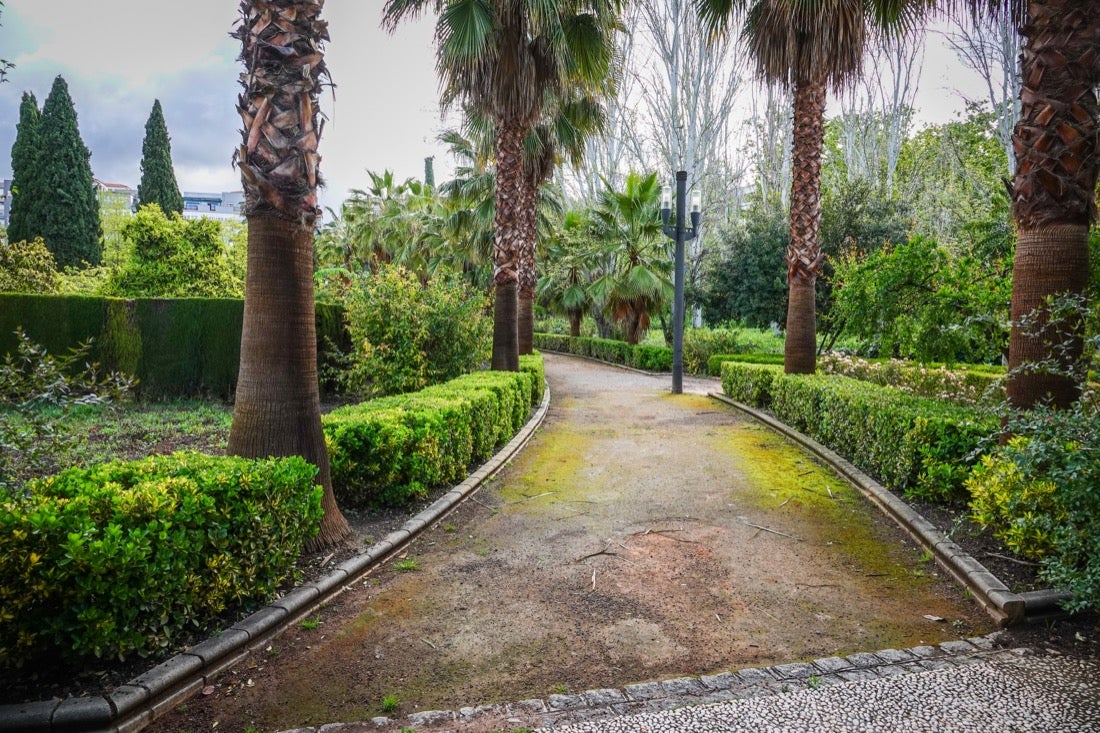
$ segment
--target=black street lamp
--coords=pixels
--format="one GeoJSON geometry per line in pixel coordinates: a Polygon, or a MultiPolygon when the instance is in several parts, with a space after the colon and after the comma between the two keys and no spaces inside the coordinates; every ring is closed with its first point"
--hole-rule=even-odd
{"type": "Polygon", "coordinates": [[[669,225],[671,215],[672,195],[669,187],[662,187],[661,212],[664,234],[675,241],[675,254],[673,320],[673,355],[672,394],[682,394],[683,374],[683,332],[685,315],[684,292],[685,266],[684,241],[696,238],[701,218],[701,205],[698,191],[693,193],[691,204],[691,228],[685,227],[687,171],[677,171],[676,176],[676,217],[674,226],[669,225]]]}

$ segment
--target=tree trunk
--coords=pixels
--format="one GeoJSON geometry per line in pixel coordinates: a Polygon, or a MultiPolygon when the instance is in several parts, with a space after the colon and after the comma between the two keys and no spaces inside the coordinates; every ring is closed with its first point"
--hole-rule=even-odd
{"type": "Polygon", "coordinates": [[[1076,2],[1072,0],[1037,0],[1028,4],[1028,19],[1023,26],[1021,114],[1012,139],[1017,163],[1011,198],[1019,237],[1014,259],[1009,358],[1010,377],[1005,388],[1012,406],[1028,409],[1044,401],[1064,409],[1079,397],[1079,384],[1069,376],[1028,369],[1025,365],[1052,362],[1064,370],[1075,364],[1082,355],[1084,320],[1079,318],[1048,325],[1043,309],[1048,297],[1066,294],[1084,295],[1088,280],[1088,229],[1095,216],[1095,193],[1098,169],[1096,85],[1100,60],[1100,10],[1095,2],[1076,2]],[[1022,328],[1019,319],[1030,314],[1040,330],[1022,328]]]}
{"type": "Polygon", "coordinates": [[[517,270],[519,253],[523,245],[523,213],[524,187],[523,146],[524,128],[517,120],[498,120],[496,145],[497,149],[497,178],[493,252],[495,297],[494,310],[494,331],[491,369],[502,371],[518,371],[518,309],[517,292],[519,283],[517,270]]]}
{"type": "Polygon", "coordinates": [[[324,490],[323,503],[324,513],[318,535],[306,545],[308,549],[332,546],[346,537],[350,528],[336,504],[332,489],[328,455],[321,426],[312,269],[313,231],[306,226],[268,215],[248,217],[248,256],[240,367],[232,423],[227,453],[252,458],[299,455],[319,468],[317,480],[324,490]]]}
{"type": "Polygon", "coordinates": [[[570,324],[570,336],[575,338],[580,337],[583,312],[581,309],[570,309],[568,313],[570,324]]]}
{"type": "Polygon", "coordinates": [[[517,322],[518,354],[523,355],[533,354],[534,302],[533,292],[522,286],[518,289],[517,304],[517,322]]]}
{"type": "Polygon", "coordinates": [[[792,155],[792,175],[790,223],[790,239],[787,251],[789,297],[786,330],[784,365],[786,373],[814,373],[816,366],[816,315],[815,286],[823,261],[819,238],[821,192],[820,169],[823,143],[826,88],[824,76],[816,79],[799,81],[795,84],[793,108],[794,116],[792,155]]]}
{"type": "Polygon", "coordinates": [[[534,303],[537,283],[536,260],[537,238],[537,206],[539,185],[527,178],[524,183],[523,218],[523,244],[518,253],[518,354],[528,355],[533,353],[534,303]]]}

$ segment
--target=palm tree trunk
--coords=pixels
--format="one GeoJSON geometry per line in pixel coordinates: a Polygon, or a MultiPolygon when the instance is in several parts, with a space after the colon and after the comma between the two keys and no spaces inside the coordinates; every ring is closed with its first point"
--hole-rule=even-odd
{"type": "Polygon", "coordinates": [[[537,206],[539,185],[528,178],[524,183],[523,220],[524,234],[522,247],[518,254],[518,353],[524,355],[533,353],[534,300],[537,283],[536,260],[537,236],[537,206]]]}
{"type": "Polygon", "coordinates": [[[518,371],[518,309],[517,292],[519,283],[517,269],[519,254],[523,244],[523,209],[524,195],[523,140],[525,130],[518,120],[499,120],[497,126],[497,180],[494,222],[494,282],[495,290],[493,347],[490,368],[501,371],[518,371]]]}
{"type": "Polygon", "coordinates": [[[323,488],[323,515],[318,535],[307,544],[308,550],[335,545],[349,534],[349,526],[338,508],[332,490],[329,461],[321,425],[317,364],[313,280],[313,232],[320,210],[317,205],[319,126],[317,100],[323,78],[328,74],[321,49],[328,38],[327,23],[320,18],[323,0],[240,0],[240,23],[234,34],[242,43],[241,59],[246,67],[237,109],[243,121],[242,142],[236,156],[245,193],[244,213],[248,221],[248,262],[239,376],[228,450],[231,455],[258,457],[299,455],[319,467],[317,481],[323,488]]]}
{"type": "Polygon", "coordinates": [[[313,229],[269,215],[248,217],[248,256],[240,370],[227,453],[252,458],[299,455],[319,468],[318,483],[324,487],[322,528],[308,547],[325,547],[339,543],[350,530],[333,497],[328,455],[321,426],[312,270],[313,229]]]}
{"type": "Polygon", "coordinates": [[[1100,10],[1095,2],[1076,2],[1072,0],[1036,0],[1028,4],[1028,20],[1023,26],[1021,112],[1013,137],[1016,160],[1012,199],[1019,236],[1014,258],[1009,355],[1010,376],[1006,388],[1010,403],[1025,410],[1045,401],[1064,409],[1079,397],[1079,383],[1069,376],[1030,369],[1026,365],[1054,362],[1062,372],[1072,367],[1082,356],[1084,321],[1078,317],[1051,324],[1043,308],[1050,297],[1065,294],[1084,296],[1089,276],[1088,229],[1095,216],[1094,199],[1098,172],[1096,83],[1100,32],[1100,10]],[[1021,319],[1030,315],[1036,326],[1022,328],[1021,319]]]}
{"type": "Polygon", "coordinates": [[[794,89],[790,237],[787,253],[789,297],[787,314],[784,365],[786,373],[814,373],[816,369],[816,312],[815,285],[823,260],[819,238],[821,190],[820,173],[826,99],[826,82],[824,76],[814,79],[797,81],[794,89]]]}
{"type": "Polygon", "coordinates": [[[568,312],[570,324],[570,336],[575,338],[581,336],[581,328],[583,313],[582,309],[576,308],[578,309],[570,309],[568,312]]]}

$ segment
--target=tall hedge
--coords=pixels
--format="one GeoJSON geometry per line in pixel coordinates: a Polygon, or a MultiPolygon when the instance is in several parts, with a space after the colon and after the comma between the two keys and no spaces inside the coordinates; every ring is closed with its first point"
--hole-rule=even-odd
{"type": "MultiPolygon", "coordinates": [[[[94,339],[92,356],[104,369],[121,371],[139,378],[137,393],[151,399],[197,396],[231,397],[235,387],[239,362],[243,301],[232,299],[123,299],[92,297],[0,294],[0,356],[13,351],[17,343],[14,333],[19,326],[35,341],[54,353],[63,353],[85,340],[94,339]]],[[[321,304],[316,306],[319,363],[333,363],[333,349],[347,350],[347,338],[340,306],[321,304]]]]}

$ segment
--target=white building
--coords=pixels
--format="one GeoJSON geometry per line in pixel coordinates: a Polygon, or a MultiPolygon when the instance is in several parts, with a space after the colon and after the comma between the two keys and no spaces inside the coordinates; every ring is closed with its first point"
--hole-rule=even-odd
{"type": "Polygon", "coordinates": [[[244,195],[242,191],[216,193],[182,192],[184,204],[182,214],[184,218],[191,219],[207,218],[221,220],[243,220],[240,210],[244,202],[244,195]]]}
{"type": "Polygon", "coordinates": [[[8,178],[0,181],[0,226],[7,227],[9,222],[11,198],[11,189],[12,179],[8,178]]]}

